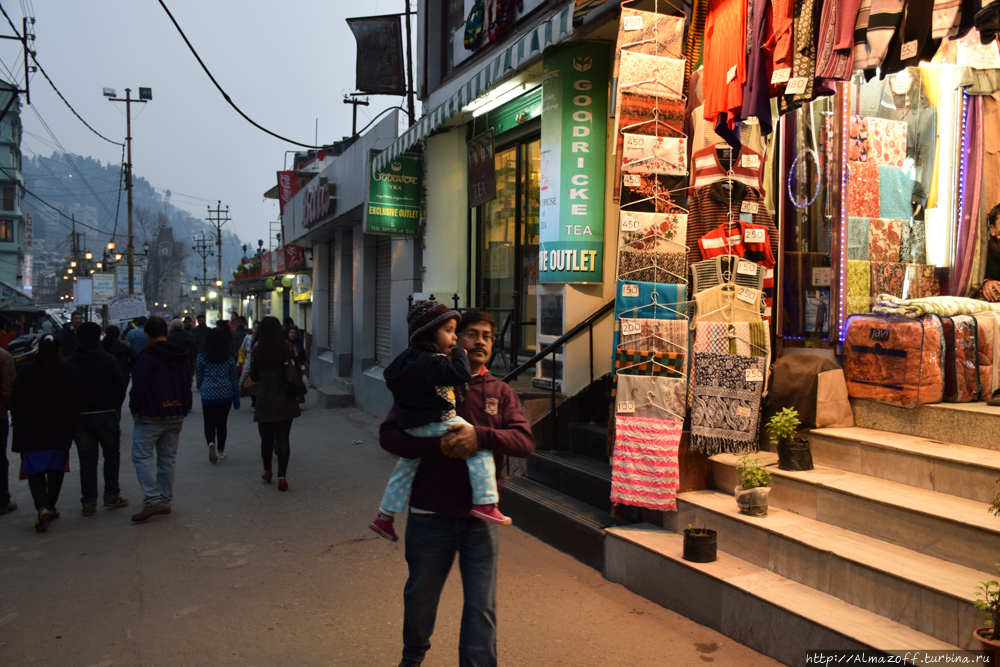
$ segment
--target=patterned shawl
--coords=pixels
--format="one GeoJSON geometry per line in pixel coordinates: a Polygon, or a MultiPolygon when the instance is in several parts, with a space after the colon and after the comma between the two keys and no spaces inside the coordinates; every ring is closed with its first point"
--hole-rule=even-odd
{"type": "Polygon", "coordinates": [[[763,358],[696,352],[691,420],[691,449],[710,455],[729,453],[740,455],[756,451],[765,365],[763,358]],[[748,371],[755,371],[760,380],[755,380],[748,371]]]}
{"type": "Polygon", "coordinates": [[[678,452],[682,428],[681,422],[671,420],[646,418],[620,414],[615,417],[615,444],[612,462],[612,483],[611,498],[613,502],[657,510],[669,511],[676,509],[676,494],[679,487],[678,452]]]}

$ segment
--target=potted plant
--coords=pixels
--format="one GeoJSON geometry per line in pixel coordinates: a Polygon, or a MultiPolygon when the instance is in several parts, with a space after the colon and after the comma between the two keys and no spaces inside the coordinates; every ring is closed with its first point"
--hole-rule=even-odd
{"type": "Polygon", "coordinates": [[[812,470],[813,466],[809,440],[795,436],[800,424],[796,409],[786,407],[772,417],[765,426],[767,430],[771,444],[776,445],[780,469],[793,471],[812,470]]]}
{"type": "MultiPolygon", "coordinates": [[[[976,589],[978,598],[973,604],[979,609],[985,612],[986,626],[978,628],[974,633],[982,651],[1000,649],[1000,583],[994,581],[980,582],[976,589]]],[[[1000,574],[1000,563],[997,563],[997,570],[1000,574]]]]}
{"type": "Polygon", "coordinates": [[[717,558],[717,531],[708,529],[706,524],[701,529],[695,528],[689,523],[684,531],[683,554],[683,559],[693,562],[703,563],[714,562],[717,558]]]}
{"type": "Polygon", "coordinates": [[[751,516],[760,517],[767,516],[768,500],[770,489],[769,485],[771,473],[761,464],[760,458],[750,459],[750,455],[745,455],[739,459],[738,473],[740,478],[741,484],[734,489],[737,503],[742,512],[751,516]]]}

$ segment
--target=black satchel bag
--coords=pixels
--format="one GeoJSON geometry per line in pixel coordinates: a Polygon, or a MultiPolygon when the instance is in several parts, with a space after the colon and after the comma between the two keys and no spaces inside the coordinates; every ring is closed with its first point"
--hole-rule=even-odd
{"type": "Polygon", "coordinates": [[[308,390],[304,382],[300,371],[294,359],[287,359],[284,365],[287,389],[288,395],[293,398],[298,398],[306,395],[308,390]]]}

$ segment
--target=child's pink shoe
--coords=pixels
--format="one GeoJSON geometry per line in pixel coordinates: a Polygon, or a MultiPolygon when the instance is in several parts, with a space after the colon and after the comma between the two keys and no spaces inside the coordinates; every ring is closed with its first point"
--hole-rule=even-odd
{"type": "Polygon", "coordinates": [[[471,511],[471,515],[477,518],[499,525],[512,525],[512,519],[500,513],[495,504],[487,505],[474,505],[471,511]]]}
{"type": "Polygon", "coordinates": [[[380,513],[369,525],[369,528],[381,536],[393,542],[397,541],[398,537],[394,529],[394,524],[393,519],[380,513]]]}

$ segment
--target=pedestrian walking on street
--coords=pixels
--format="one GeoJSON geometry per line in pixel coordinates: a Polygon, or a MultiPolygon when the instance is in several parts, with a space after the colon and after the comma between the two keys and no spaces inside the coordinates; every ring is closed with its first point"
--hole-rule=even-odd
{"type": "Polygon", "coordinates": [[[208,328],[206,324],[206,317],[204,313],[196,315],[197,325],[191,331],[194,344],[197,350],[200,350],[203,345],[208,332],[208,328]]]}
{"type": "Polygon", "coordinates": [[[237,350],[237,353],[249,331],[247,327],[247,318],[241,315],[235,318],[236,324],[231,333],[232,337],[232,343],[234,350],[237,350]]]}
{"type": "Polygon", "coordinates": [[[192,334],[185,330],[181,319],[173,319],[169,326],[168,341],[187,351],[193,364],[198,354],[200,348],[196,347],[194,341],[192,334]]]}
{"type": "Polygon", "coordinates": [[[527,457],[533,453],[535,445],[529,421],[514,390],[491,375],[485,366],[492,350],[496,329],[492,316],[479,310],[465,313],[458,329],[458,341],[468,354],[472,379],[456,406],[456,413],[472,425],[462,425],[441,438],[419,438],[408,434],[398,425],[395,406],[380,427],[380,446],[396,456],[421,459],[413,482],[405,538],[405,556],[410,574],[404,588],[403,658],[399,667],[418,667],[425,658],[435,625],[439,599],[455,557],[458,553],[464,598],[459,645],[459,666],[493,667],[497,665],[496,589],[499,549],[498,526],[471,516],[473,492],[465,457],[481,449],[493,452],[498,489],[503,489],[504,456],[527,457]]]}
{"type": "MultiPolygon", "coordinates": [[[[105,335],[101,343],[102,349],[115,357],[122,375],[125,387],[129,384],[134,366],[137,359],[137,353],[120,339],[120,329],[116,326],[112,325],[105,328],[105,335]]],[[[120,420],[120,408],[118,415],[120,420]]]]}
{"type": "Polygon", "coordinates": [[[13,451],[21,454],[20,479],[27,479],[37,513],[35,528],[37,532],[45,532],[51,521],[59,517],[57,504],[65,473],[69,471],[69,451],[73,441],[74,426],[79,413],[80,399],[84,390],[79,371],[60,357],[60,344],[54,335],[44,335],[40,342],[34,360],[24,365],[15,380],[11,395],[10,409],[13,432],[13,451]]]}
{"type": "Polygon", "coordinates": [[[135,320],[136,327],[126,333],[125,341],[133,350],[137,355],[142,352],[149,343],[144,328],[148,321],[146,317],[142,316],[135,320]]]}
{"type": "Polygon", "coordinates": [[[264,465],[263,480],[269,484],[272,479],[272,459],[276,452],[278,461],[278,488],[282,491],[288,491],[286,476],[290,453],[290,431],[292,420],[301,414],[299,405],[289,392],[290,386],[287,376],[287,366],[293,363],[291,347],[285,339],[278,318],[269,316],[262,319],[257,333],[258,341],[251,350],[249,379],[257,385],[257,408],[254,413],[261,439],[261,452],[264,465]]]}
{"type": "Polygon", "coordinates": [[[257,390],[255,386],[250,386],[254,383],[248,383],[250,372],[253,346],[257,341],[257,334],[259,326],[259,321],[255,321],[252,329],[252,333],[244,339],[243,346],[246,350],[239,380],[239,385],[242,395],[248,395],[251,400],[251,414],[255,413],[256,407],[257,390]]]}
{"type": "MultiPolygon", "coordinates": [[[[301,338],[299,329],[293,325],[286,334],[288,341],[292,348],[293,360],[300,377],[304,376],[308,359],[305,351],[304,344],[301,338]]],[[[305,404],[305,396],[300,396],[296,399],[299,404],[305,404]]]]}
{"type": "Polygon", "coordinates": [[[60,344],[61,353],[64,359],[68,359],[78,344],[77,335],[78,328],[83,324],[83,319],[82,314],[78,312],[74,312],[71,316],[70,322],[64,325],[56,332],[56,336],[60,344]]]}
{"type": "Polygon", "coordinates": [[[214,464],[220,459],[226,459],[227,422],[231,406],[238,410],[240,405],[237,368],[235,360],[229,353],[229,341],[221,329],[214,329],[208,332],[204,346],[197,357],[195,367],[196,385],[200,392],[203,411],[205,433],[208,446],[210,462],[214,464]]]}
{"type": "Polygon", "coordinates": [[[118,508],[127,506],[129,501],[120,494],[119,477],[120,459],[119,412],[127,390],[116,358],[100,346],[101,327],[92,321],[81,325],[78,333],[79,345],[68,361],[79,371],[84,387],[79,403],[80,413],[74,426],[74,437],[79,455],[82,511],[84,516],[91,516],[96,513],[98,486],[98,463],[102,450],[104,458],[103,474],[104,482],[103,507],[118,508]]]}
{"type": "Polygon", "coordinates": [[[150,344],[140,353],[134,372],[129,404],[134,420],[132,457],[139,483],[144,493],[143,510],[132,516],[132,521],[141,522],[155,515],[171,513],[172,493],[177,449],[184,418],[192,407],[192,369],[187,352],[167,340],[168,331],[166,321],[159,317],[151,317],[143,328],[150,344]]]}
{"type": "Polygon", "coordinates": [[[3,417],[0,421],[0,515],[4,515],[17,509],[17,503],[10,498],[8,477],[9,467],[7,456],[7,445],[9,430],[9,420],[8,416],[11,394],[16,375],[14,358],[5,350],[0,350],[0,413],[3,417]]]}

